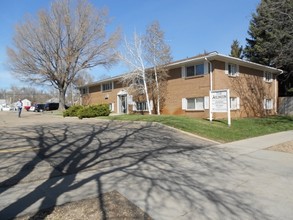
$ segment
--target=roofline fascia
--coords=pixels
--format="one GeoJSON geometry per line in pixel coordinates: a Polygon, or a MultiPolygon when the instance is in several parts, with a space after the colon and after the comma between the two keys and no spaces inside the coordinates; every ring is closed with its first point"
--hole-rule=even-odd
{"type": "Polygon", "coordinates": [[[213,52],[211,53],[206,55],[188,58],[181,60],[177,61],[167,64],[166,65],[167,69],[169,67],[176,66],[178,65],[187,63],[195,61],[202,60],[206,58],[212,57],[218,54],[218,52],[213,52]]]}
{"type": "Polygon", "coordinates": [[[122,78],[123,76],[127,74],[127,73],[123,74],[117,76],[111,77],[101,80],[91,83],[83,85],[84,86],[79,86],[77,87],[78,89],[86,87],[89,87],[102,84],[102,83],[109,82],[122,78]]]}
{"type": "Polygon", "coordinates": [[[228,59],[236,61],[240,63],[243,63],[251,65],[256,66],[262,69],[266,69],[269,70],[274,71],[275,74],[281,74],[283,71],[280,69],[279,69],[272,67],[260,64],[246,60],[245,60],[238,58],[225,55],[221,54],[214,55],[215,58],[219,57],[221,58],[228,59]]]}
{"type": "MultiPolygon", "coordinates": [[[[198,57],[188,58],[170,63],[165,65],[167,68],[171,68],[175,66],[183,66],[184,64],[196,61],[204,60],[209,59],[209,61],[215,60],[217,58],[221,58],[223,59],[236,61],[236,62],[253,66],[263,70],[263,69],[273,71],[273,73],[278,75],[283,73],[284,72],[280,69],[275,68],[245,60],[238,58],[220,54],[217,52],[212,52],[212,53],[198,57]]],[[[91,86],[99,85],[106,82],[117,80],[121,78],[128,73],[126,73],[113,77],[107,78],[99,81],[87,84],[86,85],[77,87],[78,88],[90,87],[91,86]]],[[[152,68],[147,68],[149,69],[153,68],[151,67],[152,68]]]]}
{"type": "Polygon", "coordinates": [[[168,67],[171,67],[181,65],[192,62],[197,61],[209,59],[211,62],[211,60],[215,60],[216,58],[220,58],[224,59],[231,60],[235,61],[239,63],[246,64],[256,67],[259,67],[259,69],[264,69],[268,70],[273,71],[274,74],[281,74],[283,71],[280,69],[256,63],[238,58],[220,54],[218,52],[214,52],[212,53],[198,57],[188,59],[180,60],[180,61],[165,65],[168,67]]]}

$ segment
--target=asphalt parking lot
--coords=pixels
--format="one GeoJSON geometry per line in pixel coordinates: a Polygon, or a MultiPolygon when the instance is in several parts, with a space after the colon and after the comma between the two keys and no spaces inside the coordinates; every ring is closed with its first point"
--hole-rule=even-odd
{"type": "Polygon", "coordinates": [[[286,219],[293,214],[292,208],[293,188],[293,157],[288,154],[256,149],[244,153],[230,143],[229,147],[221,146],[209,141],[190,136],[158,124],[111,121],[92,119],[63,118],[47,112],[43,113],[23,112],[22,118],[17,118],[16,112],[0,112],[0,157],[1,161],[0,170],[0,219],[6,219],[19,215],[56,205],[91,197],[108,191],[117,190],[126,197],[155,219],[286,219]]]}

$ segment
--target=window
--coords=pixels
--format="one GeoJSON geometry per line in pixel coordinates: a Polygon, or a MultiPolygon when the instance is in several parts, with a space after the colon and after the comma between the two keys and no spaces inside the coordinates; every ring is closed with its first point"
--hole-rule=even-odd
{"type": "Polygon", "coordinates": [[[204,73],[204,64],[198,64],[200,65],[196,65],[196,75],[203,75],[204,73]]]}
{"type": "Polygon", "coordinates": [[[148,109],[147,102],[136,102],[136,110],[139,111],[148,111],[148,109]]]}
{"type": "Polygon", "coordinates": [[[187,108],[185,109],[190,110],[204,110],[204,98],[202,97],[198,97],[200,98],[190,98],[186,99],[187,101],[187,108]]]}
{"type": "Polygon", "coordinates": [[[88,94],[89,92],[89,88],[88,87],[85,87],[81,88],[81,94],[84,95],[88,94]]]}
{"type": "Polygon", "coordinates": [[[228,64],[228,75],[231,76],[236,76],[237,74],[237,66],[234,64],[228,64]]]}
{"type": "Polygon", "coordinates": [[[139,78],[140,79],[135,79],[135,84],[138,85],[144,85],[144,83],[143,79],[139,78]]]}
{"type": "Polygon", "coordinates": [[[190,77],[195,76],[204,75],[204,64],[198,64],[194,66],[190,66],[186,67],[186,77],[190,77]]]}
{"type": "Polygon", "coordinates": [[[230,97],[230,110],[235,110],[240,109],[240,102],[239,97],[230,97]]]}
{"type": "Polygon", "coordinates": [[[264,109],[269,110],[273,109],[273,100],[271,99],[264,99],[264,109]]]}
{"type": "Polygon", "coordinates": [[[114,110],[114,103],[109,103],[109,109],[112,113],[114,110]]]}
{"type": "Polygon", "coordinates": [[[108,82],[110,83],[102,84],[102,91],[112,90],[112,82],[108,82]]]}
{"type": "Polygon", "coordinates": [[[194,98],[190,99],[187,99],[187,109],[195,109],[195,102],[196,102],[194,98]]]}
{"type": "Polygon", "coordinates": [[[227,76],[235,77],[239,75],[239,65],[231,63],[225,63],[225,74],[229,75],[227,76]]]}
{"type": "Polygon", "coordinates": [[[264,81],[267,82],[272,82],[273,81],[273,77],[272,73],[268,72],[264,72],[264,81]]]}
{"type": "Polygon", "coordinates": [[[186,77],[190,77],[195,75],[194,70],[194,66],[188,66],[190,67],[186,67],[186,77]]]}

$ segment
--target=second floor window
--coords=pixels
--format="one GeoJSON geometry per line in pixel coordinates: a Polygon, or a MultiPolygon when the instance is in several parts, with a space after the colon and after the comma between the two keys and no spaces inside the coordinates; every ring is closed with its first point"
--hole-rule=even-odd
{"type": "Polygon", "coordinates": [[[268,72],[264,72],[264,81],[267,82],[272,82],[273,81],[273,77],[272,73],[268,72]]]}
{"type": "Polygon", "coordinates": [[[112,82],[110,82],[108,83],[102,84],[102,91],[112,90],[112,82]]]}
{"type": "Polygon", "coordinates": [[[198,65],[190,66],[186,67],[186,77],[190,77],[194,76],[203,75],[204,73],[204,64],[196,64],[198,65]]]}
{"type": "Polygon", "coordinates": [[[237,74],[237,68],[236,64],[228,64],[228,75],[231,76],[236,76],[237,74]]]}
{"type": "Polygon", "coordinates": [[[80,90],[82,95],[85,95],[89,93],[89,88],[87,87],[83,87],[85,88],[81,88],[81,90],[80,90]]]}

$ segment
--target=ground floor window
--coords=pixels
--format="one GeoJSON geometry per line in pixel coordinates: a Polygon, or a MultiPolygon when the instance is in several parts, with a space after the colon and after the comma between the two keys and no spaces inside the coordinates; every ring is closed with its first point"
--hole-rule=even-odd
{"type": "Polygon", "coordinates": [[[240,101],[239,97],[230,97],[230,110],[235,110],[240,109],[240,101]]]}
{"type": "Polygon", "coordinates": [[[148,111],[148,107],[147,102],[136,102],[136,110],[139,111],[148,111]]]}
{"type": "Polygon", "coordinates": [[[109,103],[109,109],[112,113],[114,110],[114,103],[109,103]]]}
{"type": "Polygon", "coordinates": [[[269,110],[273,109],[273,99],[264,99],[264,109],[269,110]]]}
{"type": "Polygon", "coordinates": [[[189,98],[185,99],[187,100],[187,108],[185,109],[190,110],[204,110],[204,97],[199,97],[197,98],[189,98]]]}

